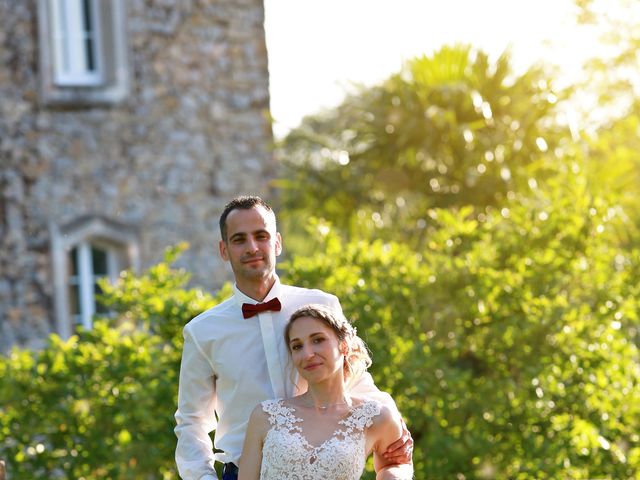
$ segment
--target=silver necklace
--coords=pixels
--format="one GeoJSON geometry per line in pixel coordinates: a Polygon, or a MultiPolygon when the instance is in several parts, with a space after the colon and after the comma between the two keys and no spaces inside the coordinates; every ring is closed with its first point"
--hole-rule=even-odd
{"type": "Polygon", "coordinates": [[[329,407],[343,405],[351,406],[350,402],[345,401],[344,402],[340,402],[323,405],[305,405],[306,407],[311,408],[316,408],[320,410],[327,410],[329,407]]]}
{"type": "Polygon", "coordinates": [[[329,407],[343,405],[349,405],[348,403],[344,402],[339,402],[341,403],[336,403],[324,405],[317,406],[315,407],[321,410],[325,410],[329,408],[329,407]]]}

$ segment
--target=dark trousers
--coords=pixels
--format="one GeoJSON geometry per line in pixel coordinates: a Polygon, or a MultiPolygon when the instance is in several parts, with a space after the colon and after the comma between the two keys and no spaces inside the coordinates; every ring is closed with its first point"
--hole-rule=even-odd
{"type": "Polygon", "coordinates": [[[224,465],[223,471],[222,480],[237,480],[238,476],[238,468],[235,464],[231,463],[228,463],[224,465]]]}

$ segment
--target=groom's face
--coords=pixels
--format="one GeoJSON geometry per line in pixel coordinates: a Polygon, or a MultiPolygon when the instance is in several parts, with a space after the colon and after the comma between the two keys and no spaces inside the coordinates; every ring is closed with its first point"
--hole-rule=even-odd
{"type": "Polygon", "coordinates": [[[220,253],[223,259],[230,262],[237,284],[240,285],[245,281],[259,280],[273,274],[275,270],[276,258],[282,251],[280,234],[276,230],[275,215],[262,207],[258,206],[250,209],[237,209],[230,212],[226,220],[227,238],[220,242],[220,253]]]}

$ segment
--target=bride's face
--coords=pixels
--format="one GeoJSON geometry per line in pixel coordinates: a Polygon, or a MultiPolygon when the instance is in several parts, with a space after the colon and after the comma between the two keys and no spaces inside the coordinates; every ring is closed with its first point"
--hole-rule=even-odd
{"type": "Polygon", "coordinates": [[[310,383],[317,382],[332,376],[342,378],[344,357],[338,338],[333,329],[321,321],[311,317],[300,317],[291,324],[289,345],[293,362],[300,375],[310,383]]]}

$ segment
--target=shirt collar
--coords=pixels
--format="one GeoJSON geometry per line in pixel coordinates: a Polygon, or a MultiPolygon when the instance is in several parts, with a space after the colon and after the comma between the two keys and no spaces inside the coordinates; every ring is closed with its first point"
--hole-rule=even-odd
{"type": "Polygon", "coordinates": [[[281,285],[279,277],[276,274],[274,283],[271,289],[262,302],[259,302],[240,291],[234,282],[233,289],[235,302],[239,305],[241,305],[244,303],[254,304],[266,302],[278,296],[282,303],[282,299],[280,293],[281,289],[281,285]]]}

